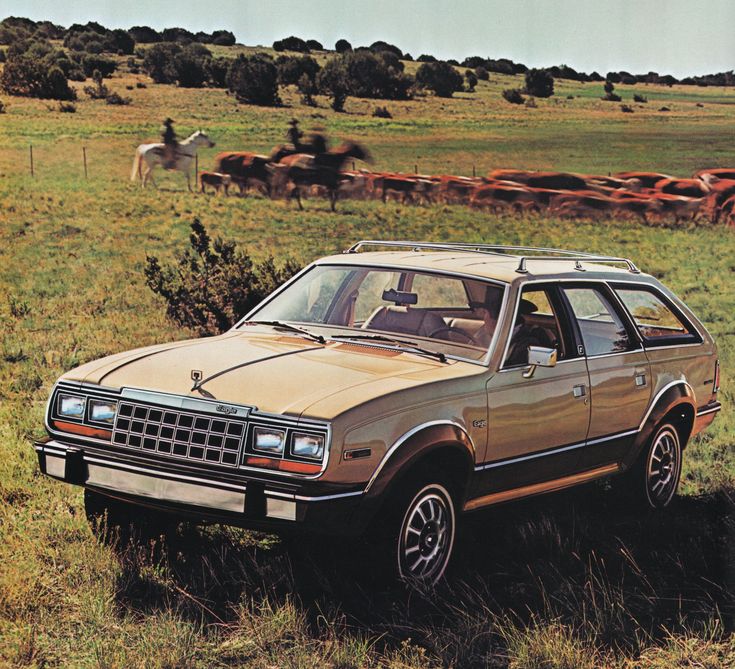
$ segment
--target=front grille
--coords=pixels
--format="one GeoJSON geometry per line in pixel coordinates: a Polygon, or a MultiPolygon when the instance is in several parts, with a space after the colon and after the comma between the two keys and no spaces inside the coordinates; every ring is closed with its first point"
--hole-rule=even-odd
{"type": "Polygon", "coordinates": [[[120,401],[112,438],[113,443],[119,446],[202,462],[236,467],[238,463],[241,445],[244,439],[246,424],[240,420],[233,420],[144,405],[125,401],[120,401]]]}

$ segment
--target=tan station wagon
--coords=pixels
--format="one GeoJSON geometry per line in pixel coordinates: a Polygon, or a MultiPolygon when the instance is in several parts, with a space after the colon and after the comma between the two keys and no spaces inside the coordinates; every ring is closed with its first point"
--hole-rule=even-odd
{"type": "Polygon", "coordinates": [[[433,583],[443,575],[451,555],[457,526],[462,513],[619,474],[623,487],[644,507],[665,508],[677,490],[685,444],[712,421],[721,407],[717,399],[719,372],[716,347],[707,330],[675,295],[628,260],[560,250],[478,244],[362,241],[345,252],[310,264],[223,335],[144,348],[89,362],[63,375],[54,388],[47,409],[48,438],[35,444],[43,473],[84,487],[88,515],[106,514],[109,522],[143,525],[160,516],[219,522],[280,532],[292,529],[355,535],[371,530],[387,537],[385,553],[399,577],[433,583]]]}

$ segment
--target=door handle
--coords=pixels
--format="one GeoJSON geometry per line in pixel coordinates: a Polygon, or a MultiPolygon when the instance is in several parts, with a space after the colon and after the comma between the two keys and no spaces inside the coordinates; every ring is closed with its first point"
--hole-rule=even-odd
{"type": "Polygon", "coordinates": [[[581,384],[579,385],[575,385],[573,388],[573,394],[575,398],[584,397],[586,394],[586,389],[585,385],[581,384]]]}
{"type": "Polygon", "coordinates": [[[646,377],[645,373],[637,373],[635,376],[635,383],[636,387],[642,387],[646,385],[646,377]]]}

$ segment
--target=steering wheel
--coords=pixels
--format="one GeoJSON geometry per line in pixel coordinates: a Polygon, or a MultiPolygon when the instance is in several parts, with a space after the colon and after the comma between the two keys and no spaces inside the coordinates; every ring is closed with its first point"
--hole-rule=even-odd
{"type": "Polygon", "coordinates": [[[440,327],[426,335],[430,338],[438,338],[447,341],[453,341],[456,343],[466,343],[471,345],[475,345],[475,342],[473,338],[462,330],[458,328],[449,326],[443,326],[445,327],[440,327]],[[444,334],[453,335],[458,335],[465,340],[463,341],[458,341],[449,337],[439,336],[444,334]]]}

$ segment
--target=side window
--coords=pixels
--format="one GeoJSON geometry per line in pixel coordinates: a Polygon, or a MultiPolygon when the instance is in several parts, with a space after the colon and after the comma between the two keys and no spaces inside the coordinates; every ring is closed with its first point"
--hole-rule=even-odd
{"type": "Polygon", "coordinates": [[[505,367],[527,364],[529,346],[540,346],[548,348],[556,348],[560,359],[564,358],[564,347],[560,331],[560,324],[548,292],[544,289],[524,289],[521,295],[505,362],[505,367]]]}
{"type": "Polygon", "coordinates": [[[418,297],[417,306],[421,308],[443,308],[448,309],[461,308],[468,309],[468,297],[463,282],[457,279],[451,279],[446,277],[426,274],[416,274],[412,280],[411,291],[417,293],[418,297]]]}
{"type": "Polygon", "coordinates": [[[631,349],[633,344],[620,316],[612,306],[604,292],[595,288],[564,288],[563,290],[569,302],[579,327],[585,349],[586,355],[590,356],[627,351],[631,349]]]}
{"type": "Polygon", "coordinates": [[[672,338],[698,340],[697,335],[686,325],[682,321],[663,300],[652,292],[644,288],[615,288],[617,294],[630,313],[642,337],[649,343],[662,343],[670,341],[672,338]]]}

